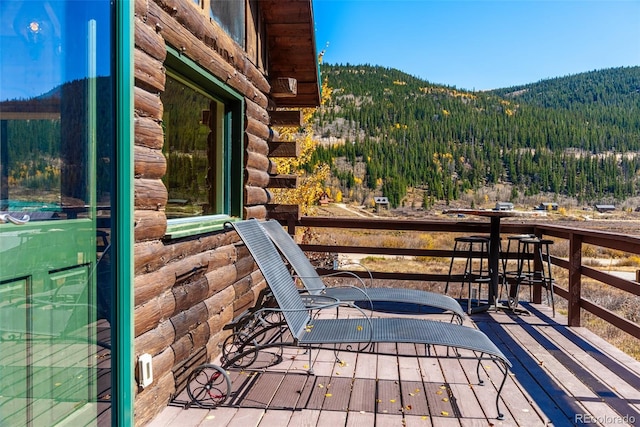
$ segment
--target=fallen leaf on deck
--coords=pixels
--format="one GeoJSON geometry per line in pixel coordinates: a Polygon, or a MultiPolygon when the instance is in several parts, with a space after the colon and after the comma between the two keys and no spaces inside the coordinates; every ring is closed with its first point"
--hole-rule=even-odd
{"type": "Polygon", "coordinates": [[[450,414],[446,411],[441,411],[441,415],[446,416],[447,416],[450,414]]]}

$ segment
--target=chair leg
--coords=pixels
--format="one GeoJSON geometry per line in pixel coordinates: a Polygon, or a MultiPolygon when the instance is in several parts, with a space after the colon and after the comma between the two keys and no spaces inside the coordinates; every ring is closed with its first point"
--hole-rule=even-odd
{"type": "Polygon", "coordinates": [[[555,310],[554,293],[553,286],[552,267],[550,259],[549,244],[545,242],[546,252],[546,261],[548,276],[545,282],[545,286],[547,294],[547,303],[551,305],[552,309],[552,316],[555,317],[555,310]]]}
{"type": "Polygon", "coordinates": [[[462,298],[465,286],[468,281],[468,285],[467,289],[468,291],[467,298],[468,299],[467,306],[467,313],[470,314],[472,313],[472,298],[471,298],[473,279],[473,244],[469,243],[466,263],[465,264],[464,280],[462,284],[461,291],[461,298],[462,298]]]}
{"type": "Polygon", "coordinates": [[[451,259],[450,265],[444,292],[446,296],[448,293],[450,280],[453,268],[455,257],[457,253],[457,248],[458,242],[456,241],[453,248],[453,253],[451,259]]]}

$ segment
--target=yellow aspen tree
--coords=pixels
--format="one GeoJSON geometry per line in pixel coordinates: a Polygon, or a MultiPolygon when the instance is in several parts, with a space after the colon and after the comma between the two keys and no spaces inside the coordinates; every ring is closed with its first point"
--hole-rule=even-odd
{"type": "MultiPolygon", "coordinates": [[[[279,174],[298,174],[298,187],[294,189],[272,189],[273,201],[278,204],[296,204],[300,206],[300,211],[303,215],[313,213],[314,207],[325,190],[324,184],[329,176],[330,170],[329,165],[323,164],[318,165],[312,173],[307,173],[300,167],[309,161],[317,143],[313,140],[312,118],[316,109],[302,109],[303,119],[302,128],[280,127],[275,128],[283,141],[294,141],[300,144],[301,148],[300,155],[296,158],[286,158],[274,159],[279,174]]],[[[321,104],[325,104],[330,99],[331,91],[325,79],[322,84],[322,95],[321,104]]]]}

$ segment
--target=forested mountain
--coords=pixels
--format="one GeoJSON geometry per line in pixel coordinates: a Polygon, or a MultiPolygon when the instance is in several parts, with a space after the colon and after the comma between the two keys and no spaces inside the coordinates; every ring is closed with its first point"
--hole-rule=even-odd
{"type": "MultiPolygon", "coordinates": [[[[315,119],[316,133],[324,143],[315,152],[310,167],[319,162],[335,164],[334,159],[345,158],[351,163],[362,162],[366,165],[364,184],[383,193],[395,207],[400,203],[408,187],[424,189],[426,204],[438,200],[455,200],[463,193],[502,182],[513,183],[513,194],[535,195],[540,192],[550,192],[573,197],[584,203],[605,197],[622,199],[639,194],[640,183],[640,67],[627,67],[595,71],[492,91],[476,92],[459,91],[454,87],[435,85],[397,70],[374,66],[333,65],[325,64],[320,71],[332,90],[331,102],[319,109],[315,119]]],[[[349,169],[333,167],[346,190],[355,183],[353,174],[349,169]]]]}

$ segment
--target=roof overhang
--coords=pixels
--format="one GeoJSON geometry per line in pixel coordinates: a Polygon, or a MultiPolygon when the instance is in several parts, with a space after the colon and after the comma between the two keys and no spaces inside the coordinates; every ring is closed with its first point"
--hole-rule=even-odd
{"type": "Polygon", "coordinates": [[[260,0],[262,17],[265,27],[268,54],[267,63],[268,76],[272,89],[272,97],[277,107],[290,108],[316,107],[320,105],[320,79],[317,52],[315,42],[315,35],[312,4],[312,0],[260,0]]]}

